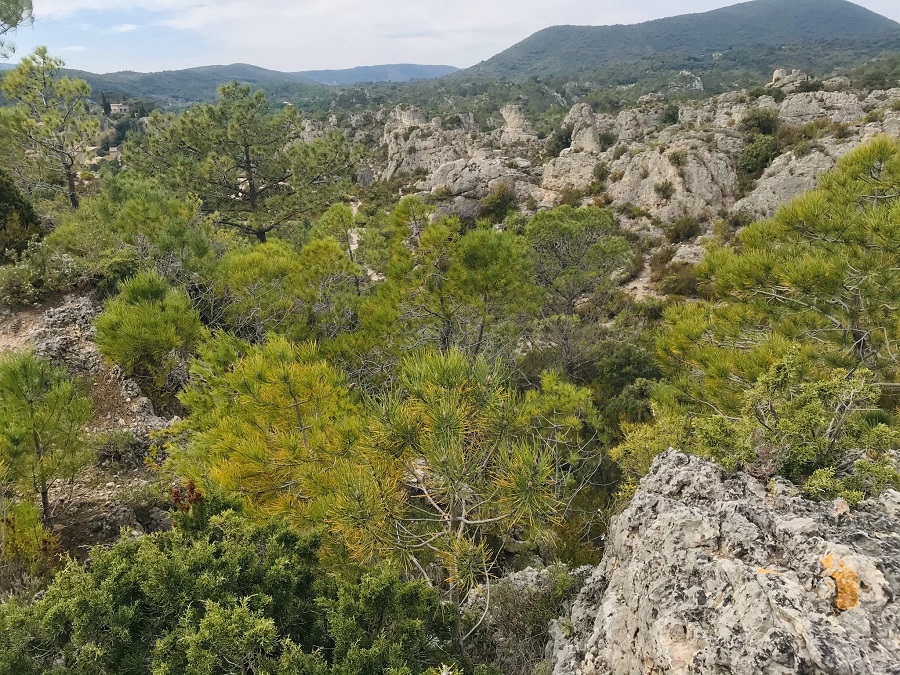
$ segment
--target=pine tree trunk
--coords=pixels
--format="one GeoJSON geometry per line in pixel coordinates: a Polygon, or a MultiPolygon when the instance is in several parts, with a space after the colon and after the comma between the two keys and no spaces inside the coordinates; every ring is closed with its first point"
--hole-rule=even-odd
{"type": "Polygon", "coordinates": [[[76,210],[79,206],[79,200],[76,188],[76,177],[74,171],[70,168],[66,168],[65,172],[68,186],[68,196],[71,206],[76,210]]]}
{"type": "Polygon", "coordinates": [[[42,518],[45,526],[49,526],[51,523],[51,518],[49,496],[49,488],[44,484],[41,488],[42,518]]]}

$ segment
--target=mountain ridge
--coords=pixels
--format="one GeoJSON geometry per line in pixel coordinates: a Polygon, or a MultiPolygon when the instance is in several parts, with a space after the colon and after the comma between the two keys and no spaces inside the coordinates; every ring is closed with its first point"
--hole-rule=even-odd
{"type": "Polygon", "coordinates": [[[705,12],[687,14],[640,23],[599,26],[561,25],[543,29],[496,55],[459,73],[461,77],[489,77],[578,76],[614,64],[620,64],[667,54],[688,54],[707,57],[736,47],[793,45],[809,42],[843,40],[870,41],[900,35],[899,23],[846,0],[753,0],[705,12]]]}

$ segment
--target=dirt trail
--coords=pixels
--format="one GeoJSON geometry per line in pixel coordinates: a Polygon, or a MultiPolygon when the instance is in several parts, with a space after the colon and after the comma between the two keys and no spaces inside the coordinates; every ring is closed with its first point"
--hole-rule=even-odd
{"type": "Polygon", "coordinates": [[[57,298],[46,302],[37,307],[22,308],[14,309],[0,308],[0,353],[26,349],[33,346],[33,339],[36,332],[41,325],[45,313],[49,310],[60,306],[64,300],[57,298]]]}

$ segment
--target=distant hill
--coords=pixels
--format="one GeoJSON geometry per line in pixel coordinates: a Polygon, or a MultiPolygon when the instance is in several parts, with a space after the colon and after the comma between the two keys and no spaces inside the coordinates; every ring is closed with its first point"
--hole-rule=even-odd
{"type": "Polygon", "coordinates": [[[129,98],[147,98],[183,104],[215,100],[219,85],[235,80],[263,88],[275,95],[286,97],[301,97],[305,94],[322,95],[326,84],[352,84],[362,82],[392,81],[396,82],[439,77],[457,71],[454,67],[405,64],[360,67],[346,70],[316,71],[289,73],[270,70],[246,64],[232,64],[223,66],[207,66],[180,70],[145,73],[126,71],[104,74],[98,74],[76,70],[66,70],[67,74],[88,81],[95,92],[108,92],[121,94],[129,98]]]}
{"type": "Polygon", "coordinates": [[[829,43],[840,50],[865,43],[882,45],[895,39],[900,41],[900,24],[845,0],[754,0],[708,12],[671,17],[633,25],[595,26],[555,26],[541,31],[486,61],[460,72],[460,76],[486,78],[564,77],[585,75],[620,64],[658,59],[671,55],[711,58],[730,51],[747,51],[751,47],[757,52],[790,45],[829,43]]]}
{"type": "Polygon", "coordinates": [[[299,77],[328,85],[344,85],[373,82],[404,82],[413,80],[432,79],[440,78],[458,71],[457,67],[442,65],[391,64],[375,66],[365,66],[342,70],[303,71],[294,74],[299,77]]]}
{"type": "MultiPolygon", "coordinates": [[[[130,98],[141,98],[163,100],[176,103],[189,103],[214,100],[219,86],[224,83],[235,80],[258,86],[279,82],[289,82],[295,84],[303,84],[302,80],[292,75],[244,64],[233,64],[225,66],[208,66],[181,70],[146,73],[127,71],[104,74],[98,74],[76,70],[67,70],[65,74],[87,80],[95,93],[104,92],[120,94],[130,98]]],[[[311,81],[305,81],[306,85],[319,86],[311,81]]]]}

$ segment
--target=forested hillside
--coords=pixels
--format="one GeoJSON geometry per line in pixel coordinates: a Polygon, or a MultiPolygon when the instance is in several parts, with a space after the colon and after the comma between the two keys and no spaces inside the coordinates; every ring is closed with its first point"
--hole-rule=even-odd
{"type": "MultiPolygon", "coordinates": [[[[245,65],[206,102],[186,105],[231,72],[206,68],[140,91],[148,98],[190,90],[177,108],[121,110],[40,47],[2,77],[0,116],[0,675],[536,675],[649,670],[721,675],[723,662],[738,673],[877,671],[899,658],[895,524],[900,516],[900,275],[900,87],[895,56],[827,81],[801,72],[778,72],[769,85],[696,100],[658,91],[630,100],[605,89],[488,82],[470,100],[430,99],[420,108],[391,98],[430,88],[340,89],[293,82],[319,98],[314,115],[273,95],[278,75],[245,65]]],[[[814,4],[851,36],[891,25],[837,1],[814,4]]],[[[812,5],[801,0],[783,18],[791,36],[812,5]]],[[[760,0],[721,16],[749,18],[740,12],[787,6],[760,0]]],[[[123,73],[121,88],[152,86],[123,73]]]]}
{"type": "MultiPolygon", "coordinates": [[[[869,50],[871,56],[876,55],[879,41],[889,40],[885,46],[896,47],[900,24],[845,0],[754,0],[704,13],[679,16],[626,26],[558,26],[545,29],[486,61],[462,72],[462,76],[505,78],[589,76],[596,72],[602,73],[613,65],[651,60],[656,56],[660,64],[671,58],[691,59],[704,70],[711,68],[715,62],[726,58],[731,69],[756,65],[735,57],[748,48],[764,53],[765,47],[803,46],[804,50],[826,43],[852,55],[869,50]]],[[[795,67],[812,68],[815,61],[807,61],[795,67]]],[[[810,52],[805,58],[816,58],[810,52]]]]}
{"type": "Polygon", "coordinates": [[[152,73],[122,72],[99,74],[73,70],[68,72],[71,76],[87,80],[94,90],[119,95],[126,98],[153,99],[166,103],[183,104],[214,100],[219,86],[234,80],[264,88],[273,96],[301,101],[327,99],[331,94],[323,85],[351,85],[359,83],[400,82],[437,78],[456,72],[455,67],[405,64],[360,67],[342,70],[305,71],[292,73],[268,70],[245,64],[233,64],[225,66],[210,66],[152,73]]]}

